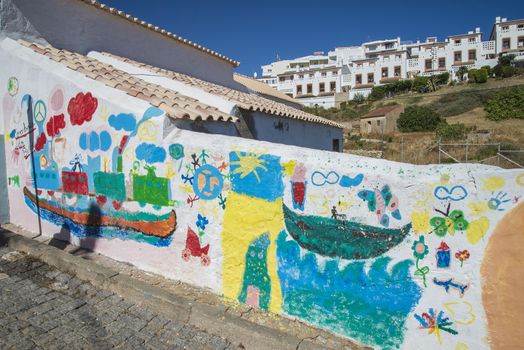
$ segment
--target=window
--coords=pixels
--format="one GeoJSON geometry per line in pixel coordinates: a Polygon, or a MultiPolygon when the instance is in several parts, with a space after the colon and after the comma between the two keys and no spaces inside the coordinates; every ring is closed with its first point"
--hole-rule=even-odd
{"type": "Polygon", "coordinates": [[[438,68],[441,69],[445,69],[446,67],[446,58],[444,57],[440,57],[438,60],[438,68]]]}
{"type": "Polygon", "coordinates": [[[470,37],[469,39],[468,37],[468,42],[473,43],[476,41],[475,37],[470,37]]]}
{"type": "Polygon", "coordinates": [[[312,94],[313,91],[312,84],[307,84],[307,94],[312,94]]]}
{"type": "Polygon", "coordinates": [[[476,50],[472,49],[474,50],[469,50],[468,53],[468,60],[476,60],[476,50]]]}
{"type": "Polygon", "coordinates": [[[370,84],[374,83],[374,73],[368,73],[367,80],[368,84],[370,84]]]}
{"type": "Polygon", "coordinates": [[[524,24],[518,24],[517,28],[520,29],[524,29],[524,24]]]}
{"type": "Polygon", "coordinates": [[[362,76],[361,74],[357,74],[355,77],[356,81],[356,84],[362,84],[362,76]]]}
{"type": "Polygon", "coordinates": [[[375,121],[378,123],[376,123],[378,127],[379,126],[381,125],[381,121],[379,120],[375,121]]]}
{"type": "Polygon", "coordinates": [[[301,95],[302,93],[302,85],[297,85],[297,89],[296,93],[297,95],[301,95]]]}
{"type": "Polygon", "coordinates": [[[385,49],[390,49],[394,48],[394,43],[388,43],[385,45],[385,49]]]}
{"type": "Polygon", "coordinates": [[[340,152],[340,140],[338,139],[332,139],[332,151],[338,152],[339,150],[340,152]]]}
{"type": "Polygon", "coordinates": [[[458,39],[454,40],[455,45],[457,45],[461,44],[461,39],[458,39]]]}
{"type": "Polygon", "coordinates": [[[309,78],[313,78],[314,77],[314,73],[309,73],[309,78]]]}
{"type": "Polygon", "coordinates": [[[506,32],[509,31],[509,26],[503,26],[502,29],[502,31],[506,32]]]}
{"type": "Polygon", "coordinates": [[[395,58],[397,59],[401,59],[401,55],[396,55],[395,58]]]}
{"type": "Polygon", "coordinates": [[[502,49],[505,50],[509,50],[511,46],[511,39],[509,38],[503,38],[502,41],[502,49]]]}
{"type": "Polygon", "coordinates": [[[302,75],[301,73],[299,76],[300,79],[303,79],[304,77],[303,73],[302,75]]]}
{"type": "Polygon", "coordinates": [[[324,93],[325,91],[325,83],[321,82],[323,83],[319,83],[319,93],[324,93]]]}
{"type": "Polygon", "coordinates": [[[401,75],[401,66],[395,66],[394,69],[394,76],[396,77],[400,77],[401,75]]]}
{"type": "Polygon", "coordinates": [[[522,37],[518,37],[518,48],[524,48],[524,36],[520,36],[522,37]]]}
{"type": "Polygon", "coordinates": [[[381,74],[382,78],[387,78],[388,76],[388,69],[387,67],[383,67],[381,72],[382,72],[381,74]]]}
{"type": "Polygon", "coordinates": [[[430,59],[426,59],[425,62],[425,70],[432,70],[432,60],[430,59]]]}
{"type": "Polygon", "coordinates": [[[457,51],[455,52],[454,53],[454,62],[461,62],[462,60],[462,53],[461,51],[457,51]]]}
{"type": "Polygon", "coordinates": [[[332,71],[332,76],[337,76],[338,74],[338,72],[336,71],[332,71]]]}
{"type": "Polygon", "coordinates": [[[326,77],[327,76],[327,72],[322,72],[321,75],[322,77],[326,77]]]}
{"type": "Polygon", "coordinates": [[[279,77],[279,81],[282,82],[286,81],[285,80],[285,77],[279,77]]]}
{"type": "Polygon", "coordinates": [[[330,90],[331,92],[335,92],[336,90],[336,83],[337,82],[334,81],[330,82],[330,90]]]}
{"type": "Polygon", "coordinates": [[[357,68],[362,68],[363,67],[362,63],[358,63],[360,64],[357,64],[357,68]]]}

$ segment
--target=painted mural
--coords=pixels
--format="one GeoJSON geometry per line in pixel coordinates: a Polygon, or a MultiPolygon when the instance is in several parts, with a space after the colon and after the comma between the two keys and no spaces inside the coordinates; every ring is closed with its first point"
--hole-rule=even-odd
{"type": "MultiPolygon", "coordinates": [[[[19,77],[13,72],[2,72],[3,86],[2,117],[5,125],[10,203],[13,222],[34,230],[39,216],[46,236],[67,232],[77,245],[88,239],[102,253],[198,286],[210,288],[228,299],[299,319],[377,349],[479,349],[498,348],[490,339],[501,339],[505,328],[492,319],[493,294],[485,294],[485,252],[488,245],[497,247],[497,254],[490,253],[489,264],[495,264],[505,253],[504,238],[495,246],[490,238],[500,220],[523,200],[524,190],[524,171],[472,165],[418,166],[182,131],[163,128],[169,122],[163,111],[142,102],[127,106],[130,97],[107,96],[89,85],[79,85],[54,77],[40,87],[30,83],[29,76],[21,70],[19,77]]],[[[522,275],[521,263],[514,261],[512,278],[522,275]]]]}

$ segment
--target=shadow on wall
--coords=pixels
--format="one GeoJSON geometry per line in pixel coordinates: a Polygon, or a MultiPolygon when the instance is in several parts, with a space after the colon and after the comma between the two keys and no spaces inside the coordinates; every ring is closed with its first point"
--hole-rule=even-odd
{"type": "MultiPolygon", "coordinates": [[[[73,254],[80,251],[83,248],[91,251],[95,250],[97,238],[101,236],[101,220],[102,212],[98,204],[92,202],[89,207],[87,224],[85,227],[84,235],[80,236],[78,245],[69,252],[73,254]]],[[[72,239],[71,228],[67,222],[64,222],[59,233],[54,234],[49,244],[64,251],[68,246],[72,245],[71,240],[72,239]]]]}

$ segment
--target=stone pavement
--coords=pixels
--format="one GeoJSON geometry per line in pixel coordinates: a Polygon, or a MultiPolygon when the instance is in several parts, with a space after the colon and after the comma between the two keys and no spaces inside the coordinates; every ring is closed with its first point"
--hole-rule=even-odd
{"type": "Polygon", "coordinates": [[[164,318],[140,306],[126,301],[114,293],[94,287],[90,284],[21,253],[17,251],[10,251],[4,247],[0,247],[0,349],[107,349],[111,348],[132,349],[227,349],[238,348],[219,336],[209,334],[190,325],[164,318]]]}

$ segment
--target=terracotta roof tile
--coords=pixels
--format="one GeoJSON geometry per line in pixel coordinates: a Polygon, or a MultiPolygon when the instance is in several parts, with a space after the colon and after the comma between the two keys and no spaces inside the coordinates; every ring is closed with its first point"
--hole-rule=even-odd
{"type": "Polygon", "coordinates": [[[91,79],[96,80],[108,86],[125,92],[129,95],[145,101],[156,107],[163,109],[170,118],[180,118],[194,120],[211,120],[220,121],[237,122],[238,118],[220,111],[216,108],[201,102],[195,99],[165,88],[159,85],[149,83],[117,69],[110,65],[79,54],[57,49],[49,46],[45,46],[28,42],[20,39],[19,43],[46,57],[82,74],[91,79]]]}
{"type": "Polygon", "coordinates": [[[158,33],[175,40],[185,44],[193,47],[199,50],[223,60],[236,67],[240,65],[240,63],[217,52],[196,43],[194,43],[189,40],[151,24],[125,13],[126,12],[121,11],[98,2],[94,0],[76,0],[90,5],[124,19],[158,33]]]}
{"type": "Polygon", "coordinates": [[[343,128],[343,126],[333,121],[307,113],[303,111],[263,97],[209,82],[180,73],[156,67],[108,53],[102,53],[105,55],[121,61],[150,71],[158,75],[162,75],[169,78],[191,86],[199,88],[209,93],[221,96],[234,103],[241,109],[256,111],[262,111],[274,115],[287,117],[293,119],[297,119],[315,123],[333,126],[339,128],[343,128]]]}
{"type": "Polygon", "coordinates": [[[258,93],[266,95],[275,97],[289,102],[295,103],[299,106],[300,102],[294,99],[263,82],[249,77],[241,74],[235,73],[234,76],[234,80],[241,84],[245,86],[249,89],[258,93]]]}
{"type": "Polygon", "coordinates": [[[383,116],[384,116],[388,113],[399,108],[403,108],[402,105],[394,105],[390,106],[387,106],[373,110],[369,112],[365,115],[360,118],[362,119],[383,116]]]}

